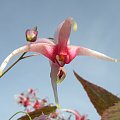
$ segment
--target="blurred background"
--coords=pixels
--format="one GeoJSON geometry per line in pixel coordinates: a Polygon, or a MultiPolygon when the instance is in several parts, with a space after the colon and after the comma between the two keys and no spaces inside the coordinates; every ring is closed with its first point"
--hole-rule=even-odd
{"type": "MultiPolygon", "coordinates": [[[[118,0],[112,1],[114,0],[58,0],[6,0],[0,0],[0,63],[15,49],[27,43],[25,37],[25,30],[38,25],[39,37],[53,37],[55,31],[59,23],[65,19],[70,16],[74,18],[78,25],[78,31],[75,33],[72,31],[70,36],[71,44],[78,45],[90,48],[103,53],[115,58],[120,58],[120,1],[118,0]]],[[[84,57],[76,57],[70,64],[65,66],[67,73],[67,77],[58,88],[59,100],[62,108],[67,108],[76,109],[82,114],[87,114],[89,119],[94,120],[99,120],[100,118],[81,85],[74,76],[73,71],[74,70],[81,76],[86,79],[93,83],[105,88],[114,94],[120,96],[120,63],[114,63],[105,61],[90,57],[84,57]]],[[[26,90],[31,87],[39,90],[39,97],[41,98],[48,97],[50,103],[54,103],[54,98],[49,76],[50,70],[49,62],[44,56],[40,55],[41,56],[34,57],[27,59],[23,60],[16,65],[4,76],[0,80],[0,119],[7,120],[17,111],[23,110],[23,108],[17,105],[14,99],[14,95],[26,90]]],[[[13,63],[19,56],[17,56],[11,60],[7,67],[13,63]]]]}

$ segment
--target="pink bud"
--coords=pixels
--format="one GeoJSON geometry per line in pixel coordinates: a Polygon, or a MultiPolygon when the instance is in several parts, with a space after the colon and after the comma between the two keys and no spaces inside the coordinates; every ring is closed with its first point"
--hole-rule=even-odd
{"type": "Polygon", "coordinates": [[[38,27],[35,27],[31,29],[27,29],[25,33],[26,35],[26,40],[30,42],[35,42],[37,38],[38,33],[37,28],[38,27]]]}

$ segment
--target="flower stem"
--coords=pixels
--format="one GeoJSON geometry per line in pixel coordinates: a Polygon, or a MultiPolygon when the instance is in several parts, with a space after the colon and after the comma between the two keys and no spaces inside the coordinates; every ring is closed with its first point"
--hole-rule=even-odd
{"type": "Polygon", "coordinates": [[[27,115],[29,119],[29,120],[33,120],[32,119],[28,113],[23,111],[20,111],[16,113],[11,117],[8,119],[10,120],[15,116],[20,113],[23,113],[27,115]]]}
{"type": "Polygon", "coordinates": [[[0,78],[5,74],[15,65],[21,60],[27,58],[40,55],[41,54],[34,54],[26,56],[23,56],[28,52],[24,52],[12,65],[5,71],[3,73],[0,77],[0,78]]]}
{"type": "Polygon", "coordinates": [[[16,64],[20,61],[27,52],[24,52],[12,65],[4,72],[3,73],[0,77],[0,78],[5,74],[16,64]]]}

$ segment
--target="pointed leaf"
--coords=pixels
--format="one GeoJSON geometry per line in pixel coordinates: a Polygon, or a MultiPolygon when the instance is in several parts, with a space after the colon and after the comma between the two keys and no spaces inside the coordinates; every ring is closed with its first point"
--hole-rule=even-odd
{"type": "Polygon", "coordinates": [[[120,101],[113,106],[106,110],[105,111],[102,116],[101,120],[120,120],[120,101]]]}
{"type": "Polygon", "coordinates": [[[120,102],[120,98],[119,98],[106,90],[105,89],[94,84],[89,82],[81,77],[75,72],[74,73],[76,77],[82,85],[87,93],[88,96],[92,103],[96,109],[99,115],[102,115],[103,112],[110,107],[114,105],[114,103],[118,102],[119,100],[120,102]]]}
{"type": "MultiPolygon", "coordinates": [[[[51,113],[56,111],[57,107],[55,106],[46,106],[42,108],[29,113],[29,114],[32,119],[36,117],[38,117],[43,114],[47,115],[51,113]]],[[[24,115],[26,116],[23,116],[17,120],[29,120],[28,116],[24,115]]]]}

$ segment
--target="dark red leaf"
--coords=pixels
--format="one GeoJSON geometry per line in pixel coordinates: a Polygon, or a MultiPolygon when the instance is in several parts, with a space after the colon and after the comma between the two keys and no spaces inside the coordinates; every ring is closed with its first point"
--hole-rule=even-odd
{"type": "Polygon", "coordinates": [[[101,120],[120,120],[120,101],[113,106],[104,111],[103,115],[102,116],[101,120]]]}
{"type": "Polygon", "coordinates": [[[94,84],[89,82],[81,77],[75,72],[74,73],[74,74],[79,81],[81,83],[85,90],[89,98],[96,109],[99,115],[102,115],[105,110],[112,106],[119,101],[120,101],[120,98],[114,95],[103,88],[98,86],[94,84]]]}
{"type": "MultiPolygon", "coordinates": [[[[38,117],[43,114],[47,115],[51,113],[56,111],[57,107],[55,106],[46,106],[40,109],[38,109],[34,111],[29,113],[29,114],[32,119],[36,117],[38,117]]],[[[24,116],[23,116],[17,120],[29,120],[28,116],[26,115],[24,116]]]]}

